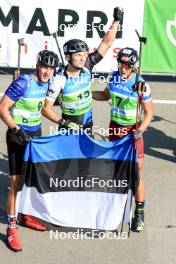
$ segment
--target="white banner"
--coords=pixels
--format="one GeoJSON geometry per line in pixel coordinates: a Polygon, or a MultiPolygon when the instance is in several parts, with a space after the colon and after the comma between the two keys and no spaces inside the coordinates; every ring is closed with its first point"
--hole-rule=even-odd
{"type": "Polygon", "coordinates": [[[37,53],[41,50],[46,49],[52,50],[58,53],[57,46],[54,37],[49,35],[59,30],[58,41],[63,54],[62,46],[67,40],[74,38],[79,38],[86,41],[91,51],[99,46],[104,33],[108,30],[113,20],[113,11],[114,7],[119,6],[124,8],[124,13],[123,24],[121,30],[122,37],[116,39],[113,44],[112,48],[108,52],[105,57],[94,69],[94,71],[107,72],[117,67],[115,59],[119,48],[129,46],[139,50],[139,42],[135,32],[136,28],[141,35],[142,32],[143,22],[144,0],[95,0],[84,1],[80,0],[71,1],[73,0],[62,1],[54,0],[49,1],[37,0],[30,0],[29,2],[24,0],[0,0],[0,67],[17,67],[18,59],[18,39],[24,38],[24,44],[21,48],[21,68],[35,68],[36,58],[37,53]],[[74,26],[66,26],[69,23],[74,26]]]}

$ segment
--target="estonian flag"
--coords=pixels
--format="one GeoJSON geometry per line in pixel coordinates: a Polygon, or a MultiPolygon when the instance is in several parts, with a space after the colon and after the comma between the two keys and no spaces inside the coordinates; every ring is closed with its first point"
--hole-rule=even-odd
{"type": "Polygon", "coordinates": [[[110,230],[116,229],[122,222],[130,224],[132,198],[132,194],[134,194],[138,183],[138,170],[137,155],[134,150],[133,136],[130,134],[123,138],[112,142],[108,142],[96,141],[85,134],[74,135],[74,133],[69,135],[57,135],[37,138],[32,140],[27,146],[24,158],[24,165],[17,205],[18,211],[24,214],[29,214],[53,224],[70,227],[110,230]]]}

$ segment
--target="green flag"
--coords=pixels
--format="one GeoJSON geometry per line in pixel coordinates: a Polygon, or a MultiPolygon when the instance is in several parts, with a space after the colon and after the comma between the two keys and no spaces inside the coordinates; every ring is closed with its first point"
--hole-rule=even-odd
{"type": "Polygon", "coordinates": [[[147,44],[142,46],[141,70],[144,72],[167,73],[176,73],[176,0],[170,0],[166,1],[164,0],[145,0],[144,21],[144,25],[143,36],[147,37],[147,44]]]}

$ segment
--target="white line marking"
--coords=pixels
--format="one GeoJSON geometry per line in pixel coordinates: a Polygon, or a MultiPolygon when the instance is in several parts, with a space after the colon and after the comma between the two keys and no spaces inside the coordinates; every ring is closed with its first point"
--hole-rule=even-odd
{"type": "Polygon", "coordinates": [[[154,103],[161,104],[176,104],[176,100],[153,100],[154,103]]]}
{"type": "MultiPolygon", "coordinates": [[[[176,100],[153,100],[154,103],[159,104],[176,104],[176,100]]],[[[0,97],[2,97],[4,94],[5,93],[0,93],[0,97]]]]}

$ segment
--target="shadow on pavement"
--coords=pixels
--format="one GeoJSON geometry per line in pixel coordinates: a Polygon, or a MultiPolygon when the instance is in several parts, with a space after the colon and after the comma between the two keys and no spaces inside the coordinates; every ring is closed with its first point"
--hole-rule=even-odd
{"type": "Polygon", "coordinates": [[[0,153],[1,154],[0,163],[0,169],[1,173],[0,176],[0,223],[5,223],[6,221],[6,205],[9,182],[9,178],[8,177],[9,173],[8,164],[7,155],[0,153]]]}
{"type": "Polygon", "coordinates": [[[2,241],[7,247],[7,238],[5,234],[0,233],[0,241],[2,241]]]}
{"type": "MultiPolygon", "coordinates": [[[[162,131],[153,127],[149,127],[147,131],[147,132],[144,133],[145,143],[145,154],[156,157],[160,159],[166,160],[172,162],[176,163],[176,138],[171,137],[166,134],[162,131]],[[164,153],[163,153],[159,150],[157,150],[157,148],[160,149],[173,151],[171,155],[164,153]]],[[[161,121],[166,121],[169,123],[171,123],[176,124],[176,123],[164,119],[158,116],[154,116],[154,118],[152,122],[161,121]]]]}

